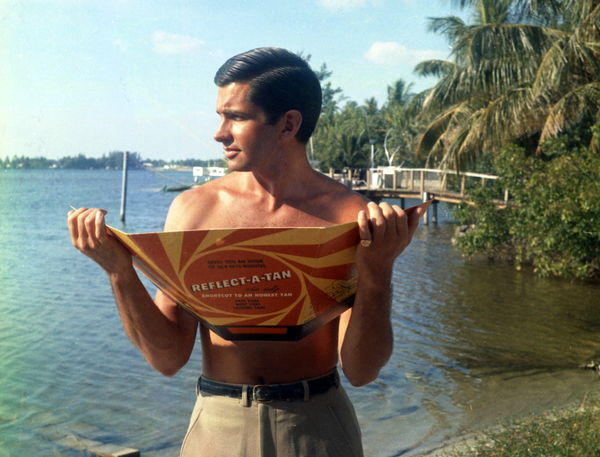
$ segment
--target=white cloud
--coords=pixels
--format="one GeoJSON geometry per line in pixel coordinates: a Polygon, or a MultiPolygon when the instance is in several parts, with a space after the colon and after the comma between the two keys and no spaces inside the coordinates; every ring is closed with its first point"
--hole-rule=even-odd
{"type": "Polygon", "coordinates": [[[204,46],[205,42],[199,39],[186,35],[173,34],[162,31],[155,31],[152,37],[153,51],[158,54],[180,54],[192,52],[204,46]]]}
{"type": "Polygon", "coordinates": [[[318,3],[325,8],[333,12],[346,11],[366,6],[368,4],[376,4],[380,3],[380,0],[318,0],[318,3]]]}
{"type": "Polygon", "coordinates": [[[364,55],[365,59],[371,62],[384,66],[415,65],[420,62],[425,60],[446,59],[449,55],[441,51],[431,50],[412,50],[397,42],[378,42],[374,43],[364,55]]]}

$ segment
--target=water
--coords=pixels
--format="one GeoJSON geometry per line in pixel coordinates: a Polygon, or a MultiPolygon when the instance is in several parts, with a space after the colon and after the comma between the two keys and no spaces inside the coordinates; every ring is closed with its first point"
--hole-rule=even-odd
{"type": "MultiPolygon", "coordinates": [[[[194,404],[194,388],[201,361],[200,350],[195,351],[188,365],[173,378],[165,378],[152,370],[124,335],[108,282],[100,268],[71,247],[66,221],[70,205],[108,208],[107,223],[128,232],[160,231],[174,194],[157,192],[170,181],[145,171],[131,171],[129,177],[126,225],[119,223],[121,173],[116,171],[0,170],[0,457],[21,456],[83,455],[79,451],[63,446],[66,430],[96,441],[140,449],[143,456],[176,456],[194,404]]],[[[420,228],[408,250],[397,261],[394,277],[394,354],[376,382],[357,390],[344,383],[356,407],[363,431],[366,455],[380,457],[417,454],[465,431],[482,429],[504,419],[582,401],[587,392],[599,392],[600,381],[594,373],[576,368],[600,355],[600,314],[597,309],[600,286],[537,278],[527,271],[517,272],[511,266],[490,264],[484,261],[465,262],[449,243],[453,230],[450,212],[440,203],[440,225],[420,228]]],[[[170,174],[180,181],[191,182],[191,174],[170,174]]]]}

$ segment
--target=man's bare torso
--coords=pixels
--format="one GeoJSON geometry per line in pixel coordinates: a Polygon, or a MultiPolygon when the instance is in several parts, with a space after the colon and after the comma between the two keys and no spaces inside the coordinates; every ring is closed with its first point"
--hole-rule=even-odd
{"type": "MultiPolygon", "coordinates": [[[[366,206],[366,202],[361,196],[317,173],[312,174],[307,182],[283,199],[273,199],[262,189],[247,185],[251,176],[246,173],[234,173],[181,195],[174,203],[170,211],[165,230],[182,230],[243,227],[314,227],[335,225],[356,220],[358,212],[366,206]]],[[[203,373],[206,377],[224,382],[254,384],[286,383],[318,376],[335,368],[337,360],[339,317],[297,342],[265,341],[226,341],[201,324],[200,329],[202,347],[203,373]]]]}

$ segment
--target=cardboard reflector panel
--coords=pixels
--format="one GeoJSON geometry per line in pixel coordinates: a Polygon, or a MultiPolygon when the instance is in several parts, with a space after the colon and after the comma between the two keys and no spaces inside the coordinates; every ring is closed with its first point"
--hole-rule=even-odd
{"type": "Polygon", "coordinates": [[[135,234],[127,234],[109,226],[110,231],[131,252],[135,266],[170,298],[199,319],[220,336],[227,339],[260,339],[297,340],[334,318],[351,305],[356,291],[357,277],[354,256],[359,237],[357,223],[350,223],[326,228],[245,228],[135,234]]]}
{"type": "Polygon", "coordinates": [[[134,265],[172,300],[199,319],[219,336],[229,340],[298,340],[335,318],[353,304],[358,281],[358,274],[354,260],[356,248],[360,240],[357,222],[328,227],[316,228],[242,228],[127,234],[112,227],[107,228],[132,254],[134,265]]]}

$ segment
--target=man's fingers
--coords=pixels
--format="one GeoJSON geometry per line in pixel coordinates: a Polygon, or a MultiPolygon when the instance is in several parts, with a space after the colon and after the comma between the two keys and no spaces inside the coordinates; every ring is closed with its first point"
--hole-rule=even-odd
{"type": "Polygon", "coordinates": [[[91,239],[95,239],[95,233],[96,235],[95,226],[95,216],[96,210],[90,210],[85,213],[84,212],[82,216],[84,231],[80,234],[85,235],[86,238],[91,239]]]}
{"type": "Polygon", "coordinates": [[[97,242],[106,236],[106,228],[104,218],[105,210],[81,208],[68,212],[68,224],[72,242],[75,247],[83,251],[96,246],[97,242]]]}
{"type": "Polygon", "coordinates": [[[396,236],[401,235],[405,232],[404,227],[406,223],[406,219],[403,210],[396,205],[391,205],[386,202],[383,202],[378,205],[374,205],[373,209],[379,222],[376,224],[379,230],[379,236],[385,237],[389,235],[396,236]]]}
{"type": "Polygon", "coordinates": [[[371,244],[370,242],[379,242],[379,240],[398,238],[404,243],[409,243],[418,225],[419,220],[423,212],[422,208],[417,208],[411,212],[407,213],[397,205],[391,205],[386,202],[382,202],[379,204],[370,201],[366,210],[359,213],[359,231],[362,245],[367,246],[371,244]]]}
{"type": "Polygon", "coordinates": [[[368,205],[369,218],[372,226],[373,232],[376,236],[376,232],[385,227],[385,219],[383,215],[382,208],[378,205],[372,202],[371,201],[368,205]]]}
{"type": "Polygon", "coordinates": [[[76,240],[78,236],[77,225],[77,218],[76,216],[77,210],[73,210],[68,213],[68,225],[71,238],[73,245],[75,245],[75,240],[76,240]]]}
{"type": "Polygon", "coordinates": [[[104,215],[107,213],[103,210],[98,210],[95,215],[95,234],[96,238],[100,241],[104,240],[106,237],[106,228],[104,215]]]}
{"type": "Polygon", "coordinates": [[[358,217],[358,223],[359,233],[361,241],[361,245],[365,247],[369,247],[371,243],[372,239],[371,231],[368,217],[365,211],[360,211],[358,217]]]}
{"type": "Polygon", "coordinates": [[[397,236],[403,236],[406,232],[406,214],[403,209],[394,204],[393,209],[395,213],[395,228],[397,236]]]}
{"type": "Polygon", "coordinates": [[[81,215],[89,210],[86,208],[81,208],[69,212],[68,223],[72,242],[75,247],[78,247],[78,241],[83,231],[85,231],[85,228],[82,223],[81,215]]]}

